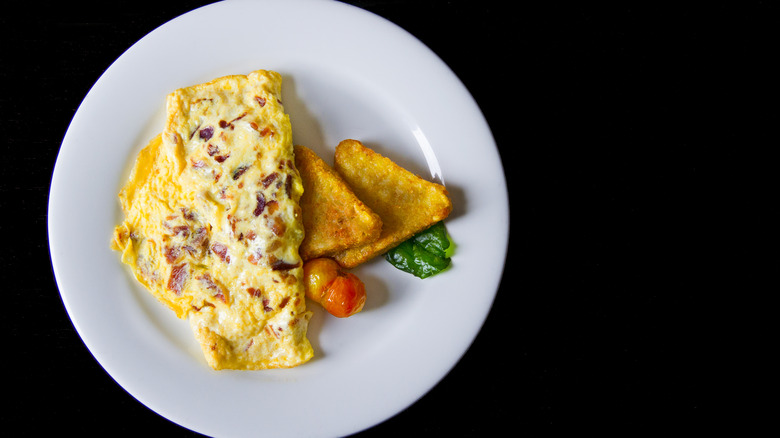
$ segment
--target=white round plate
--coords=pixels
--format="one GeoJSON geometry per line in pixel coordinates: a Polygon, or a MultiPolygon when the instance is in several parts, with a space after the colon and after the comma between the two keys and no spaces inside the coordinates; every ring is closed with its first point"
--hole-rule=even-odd
{"type": "Polygon", "coordinates": [[[54,170],[50,194],[48,227],[53,267],[64,305],[80,336],[99,363],[129,393],[157,413],[182,426],[211,436],[247,436],[261,431],[266,436],[345,436],[376,425],[405,409],[436,385],[462,357],[480,330],[494,300],[505,262],[509,229],[509,207],[503,170],[492,135],[476,103],[451,70],[430,50],[401,28],[378,16],[346,4],[325,0],[273,1],[224,1],[192,11],[157,28],[126,51],[98,80],[80,105],[64,138],[54,170]],[[228,74],[246,74],[257,69],[276,70],[283,75],[283,100],[292,122],[294,143],[309,146],[329,162],[339,140],[355,138],[422,176],[446,184],[455,208],[445,224],[457,246],[450,271],[422,280],[392,268],[381,256],[354,271],[366,284],[369,296],[364,311],[348,319],[336,319],[315,306],[309,335],[316,352],[312,361],[293,369],[261,371],[213,371],[207,366],[186,322],[175,317],[136,282],[109,245],[114,226],[123,219],[117,196],[140,149],[163,128],[165,96],[176,88],[197,84],[228,74]]]}

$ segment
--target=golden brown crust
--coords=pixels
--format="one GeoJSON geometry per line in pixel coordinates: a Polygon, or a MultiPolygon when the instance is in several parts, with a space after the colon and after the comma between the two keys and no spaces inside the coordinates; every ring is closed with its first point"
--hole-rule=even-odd
{"type": "Polygon", "coordinates": [[[413,235],[446,218],[453,208],[447,190],[444,186],[422,179],[356,140],[349,139],[343,141],[336,147],[334,168],[349,185],[358,197],[382,219],[383,227],[379,238],[372,242],[340,252],[334,256],[341,266],[348,268],[354,267],[388,251],[413,235]]]}
{"type": "Polygon", "coordinates": [[[295,146],[295,163],[301,175],[304,191],[300,201],[302,212],[305,236],[300,248],[300,254],[304,261],[337,253],[351,247],[362,245],[375,240],[379,237],[382,227],[382,222],[379,216],[366,206],[352,191],[338,174],[310,149],[304,146],[295,146]]]}

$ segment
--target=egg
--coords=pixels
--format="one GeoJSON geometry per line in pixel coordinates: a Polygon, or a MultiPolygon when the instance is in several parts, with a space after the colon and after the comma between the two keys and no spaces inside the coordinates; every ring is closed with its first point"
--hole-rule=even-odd
{"type": "Polygon", "coordinates": [[[167,98],[167,114],[164,129],[138,154],[130,177],[118,195],[125,219],[115,228],[112,244],[138,281],[180,318],[188,320],[208,364],[214,369],[259,369],[292,367],[307,362],[314,354],[306,333],[311,312],[306,309],[302,264],[298,249],[304,236],[299,200],[304,188],[295,165],[291,126],[281,100],[281,74],[260,69],[247,75],[233,75],[174,91],[167,98]]]}

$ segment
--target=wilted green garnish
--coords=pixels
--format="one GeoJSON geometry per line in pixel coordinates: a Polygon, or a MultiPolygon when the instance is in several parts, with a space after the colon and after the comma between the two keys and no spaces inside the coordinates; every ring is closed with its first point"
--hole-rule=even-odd
{"type": "Polygon", "coordinates": [[[454,246],[448,234],[443,222],[439,222],[422,231],[386,253],[385,259],[397,268],[421,278],[426,278],[439,273],[449,267],[454,246]]]}

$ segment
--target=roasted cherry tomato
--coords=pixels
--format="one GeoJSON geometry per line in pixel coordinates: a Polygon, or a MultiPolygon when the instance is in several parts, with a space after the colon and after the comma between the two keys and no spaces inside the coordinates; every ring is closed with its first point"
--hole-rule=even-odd
{"type": "Polygon", "coordinates": [[[365,303],[366,297],[365,287],[362,281],[354,274],[343,271],[336,261],[326,258],[317,258],[304,263],[304,280],[307,296],[314,301],[322,305],[330,314],[341,318],[350,316],[361,311],[365,303]]]}

